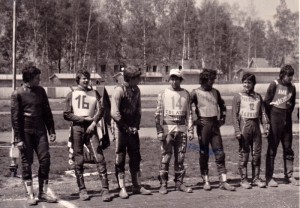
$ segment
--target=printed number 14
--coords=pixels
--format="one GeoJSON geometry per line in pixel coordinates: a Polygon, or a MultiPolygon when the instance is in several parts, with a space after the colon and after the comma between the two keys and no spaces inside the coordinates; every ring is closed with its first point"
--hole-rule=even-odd
{"type": "Polygon", "coordinates": [[[176,98],[176,101],[174,95],[172,98],[172,107],[174,110],[176,106],[177,107],[180,109],[182,108],[181,101],[181,97],[179,97],[178,101],[176,98]]]}

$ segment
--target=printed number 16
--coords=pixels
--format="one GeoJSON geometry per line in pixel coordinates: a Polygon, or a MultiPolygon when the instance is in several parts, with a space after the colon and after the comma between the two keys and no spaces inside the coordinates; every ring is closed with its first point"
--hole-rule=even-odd
{"type": "Polygon", "coordinates": [[[78,109],[89,109],[89,104],[90,103],[86,102],[85,101],[86,96],[84,94],[82,97],[82,103],[81,100],[81,95],[78,96],[74,99],[77,100],[78,100],[78,109]]]}

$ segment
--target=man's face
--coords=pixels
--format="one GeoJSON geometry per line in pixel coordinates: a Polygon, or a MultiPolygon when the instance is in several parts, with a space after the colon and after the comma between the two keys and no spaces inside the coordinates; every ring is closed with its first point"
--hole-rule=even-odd
{"type": "Polygon", "coordinates": [[[36,74],[38,75],[35,75],[33,79],[29,82],[29,84],[31,87],[38,86],[40,83],[40,74],[36,74]]]}
{"type": "Polygon", "coordinates": [[[83,75],[82,75],[79,80],[79,85],[84,88],[88,88],[89,87],[90,79],[83,75]]]}
{"type": "Polygon", "coordinates": [[[286,84],[290,84],[293,79],[293,75],[285,75],[282,80],[283,83],[286,84]]]}
{"type": "Polygon", "coordinates": [[[128,82],[130,86],[136,86],[140,83],[141,77],[139,76],[135,76],[137,77],[132,77],[134,78],[130,79],[130,81],[128,82]]]}
{"type": "Polygon", "coordinates": [[[182,79],[176,76],[171,76],[169,79],[169,83],[170,83],[173,89],[179,89],[180,87],[180,85],[182,81],[182,79]]]}
{"type": "Polygon", "coordinates": [[[206,81],[207,82],[202,85],[205,90],[211,90],[213,85],[215,81],[216,80],[212,78],[210,79],[209,79],[206,81]]]}
{"type": "Polygon", "coordinates": [[[243,86],[244,90],[248,93],[253,91],[254,89],[254,83],[252,81],[248,80],[244,80],[242,84],[243,84],[243,86]]]}

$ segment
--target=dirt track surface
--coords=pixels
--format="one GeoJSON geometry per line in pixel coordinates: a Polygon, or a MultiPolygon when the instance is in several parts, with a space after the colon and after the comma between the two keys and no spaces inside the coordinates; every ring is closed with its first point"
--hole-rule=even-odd
{"type": "MultiPolygon", "coordinates": [[[[129,199],[120,199],[118,196],[118,191],[115,183],[110,183],[111,195],[114,196],[112,202],[102,202],[100,192],[101,187],[93,187],[96,181],[92,180],[87,180],[86,185],[89,193],[92,197],[90,201],[79,201],[77,192],[75,178],[68,176],[63,176],[60,181],[52,182],[49,186],[54,194],[59,198],[59,203],[54,204],[40,203],[34,207],[43,207],[50,208],[54,207],[61,208],[66,207],[70,208],[81,207],[86,207],[90,208],[97,207],[140,207],[153,207],[157,208],[170,207],[178,208],[182,207],[189,208],[200,207],[219,208],[258,208],[262,207],[267,208],[294,208],[299,207],[299,187],[283,184],[281,180],[282,175],[277,175],[277,180],[280,184],[278,188],[262,188],[254,187],[248,191],[238,186],[239,178],[231,178],[230,183],[236,186],[237,190],[233,192],[226,191],[218,189],[218,182],[217,178],[211,178],[213,190],[204,192],[201,180],[198,178],[189,178],[185,180],[187,186],[191,186],[195,192],[190,194],[176,191],[174,191],[174,183],[169,180],[169,192],[166,196],[158,194],[159,184],[157,180],[143,182],[146,188],[151,189],[153,194],[149,196],[131,195],[131,191],[130,183],[125,184],[130,195],[129,199]]],[[[1,187],[0,196],[0,207],[29,207],[26,203],[26,199],[23,193],[24,189],[21,184],[21,179],[17,178],[8,178],[5,188],[1,187]]]]}

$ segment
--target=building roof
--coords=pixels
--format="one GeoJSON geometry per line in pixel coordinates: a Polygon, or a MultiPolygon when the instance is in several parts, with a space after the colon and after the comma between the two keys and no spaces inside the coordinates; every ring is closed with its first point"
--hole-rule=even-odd
{"type": "Polygon", "coordinates": [[[119,76],[123,76],[123,72],[119,72],[115,74],[114,73],[113,78],[115,78],[119,76]]]}
{"type": "Polygon", "coordinates": [[[200,69],[183,69],[181,70],[183,75],[186,74],[199,74],[203,71],[200,69]]]}
{"type": "Polygon", "coordinates": [[[269,65],[268,61],[264,58],[252,58],[250,62],[248,67],[251,68],[268,68],[269,66],[269,65]]]}
{"type": "Polygon", "coordinates": [[[243,68],[237,71],[238,72],[242,70],[245,72],[256,73],[264,73],[269,72],[274,73],[278,73],[280,72],[280,68],[243,68]]]}
{"type": "Polygon", "coordinates": [[[142,73],[142,77],[163,77],[162,73],[160,72],[147,72],[143,74],[142,73]]]}
{"type": "MultiPolygon", "coordinates": [[[[0,80],[12,80],[13,79],[13,75],[11,74],[0,74],[0,80]]],[[[23,78],[22,79],[22,74],[16,74],[16,80],[22,80],[23,78]]]]}
{"type": "MultiPolygon", "coordinates": [[[[49,77],[49,79],[53,79],[51,78],[56,77],[60,79],[74,79],[76,78],[76,74],[72,73],[55,73],[49,77]]],[[[91,73],[91,79],[101,79],[102,77],[97,73],[91,73]]]]}

